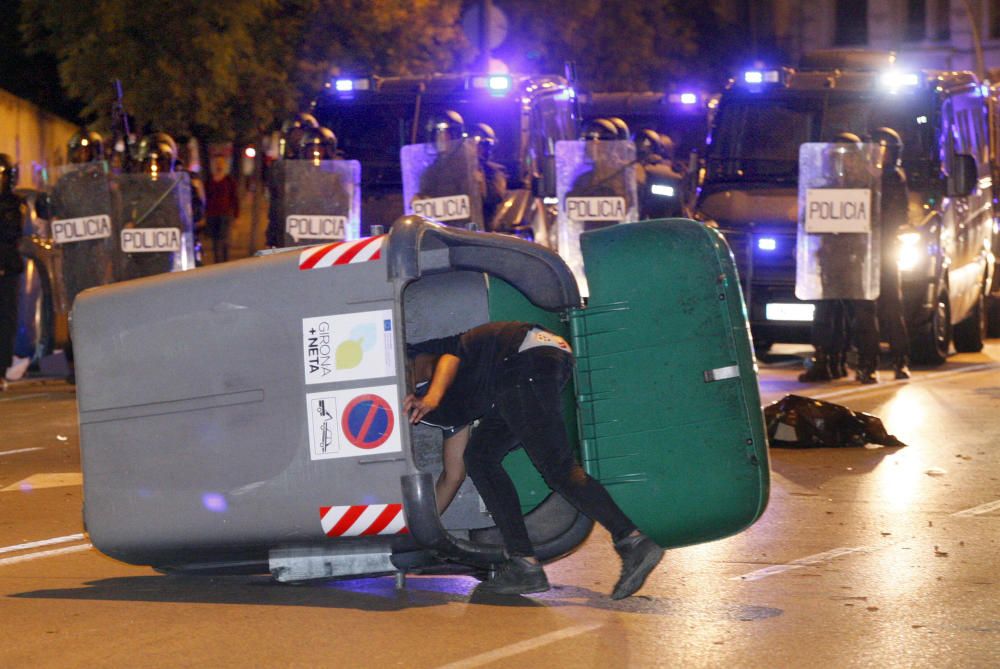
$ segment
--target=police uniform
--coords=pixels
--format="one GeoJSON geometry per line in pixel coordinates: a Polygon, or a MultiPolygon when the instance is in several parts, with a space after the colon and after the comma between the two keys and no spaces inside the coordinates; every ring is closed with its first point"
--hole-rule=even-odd
{"type": "Polygon", "coordinates": [[[5,385],[3,375],[12,362],[17,325],[18,307],[17,294],[20,274],[24,271],[24,262],[19,250],[18,244],[23,232],[26,204],[21,197],[10,191],[0,191],[0,386],[5,385]]]}

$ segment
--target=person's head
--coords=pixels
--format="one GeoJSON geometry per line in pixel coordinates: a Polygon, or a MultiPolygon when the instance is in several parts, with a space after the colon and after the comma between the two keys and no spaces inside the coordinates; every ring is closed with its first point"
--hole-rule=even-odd
{"type": "Polygon", "coordinates": [[[617,129],[609,119],[599,118],[587,122],[582,129],[580,137],[585,143],[584,150],[586,156],[589,161],[596,161],[600,152],[599,146],[601,142],[610,141],[614,141],[618,138],[618,133],[617,129]]]}
{"type": "Polygon", "coordinates": [[[491,159],[493,150],[497,142],[496,134],[492,127],[485,123],[478,123],[473,126],[471,133],[471,137],[476,140],[479,157],[481,161],[488,161],[491,159]]]}
{"type": "Polygon", "coordinates": [[[92,131],[88,131],[81,129],[70,138],[67,147],[67,155],[70,163],[79,164],[103,160],[104,158],[104,144],[103,139],[99,133],[92,131]]]}
{"type": "Polygon", "coordinates": [[[224,154],[213,155],[211,159],[210,166],[211,175],[214,179],[219,180],[225,177],[229,173],[230,167],[230,158],[224,154]]]}
{"type": "Polygon", "coordinates": [[[177,147],[172,137],[166,133],[160,132],[145,136],[140,141],[138,152],[138,157],[142,171],[155,177],[161,174],[170,173],[174,171],[176,165],[177,147]]]}
{"type": "Polygon", "coordinates": [[[334,133],[326,127],[306,129],[302,135],[298,150],[298,158],[318,162],[324,160],[331,160],[336,157],[337,139],[334,133]]]}
{"type": "Polygon", "coordinates": [[[279,144],[279,151],[282,157],[288,159],[294,159],[301,158],[300,151],[303,137],[307,130],[320,128],[319,123],[312,114],[302,112],[284,122],[281,129],[281,138],[279,144]]]}
{"type": "Polygon", "coordinates": [[[433,145],[438,152],[443,152],[447,150],[452,142],[463,138],[465,134],[464,118],[457,112],[452,110],[448,110],[443,113],[429,118],[425,128],[427,139],[427,143],[433,145]]]}
{"type": "Polygon", "coordinates": [[[406,359],[407,369],[407,377],[409,386],[409,391],[419,396],[426,392],[429,383],[433,375],[435,367],[440,356],[431,353],[413,352],[409,352],[406,359]]]}
{"type": "Polygon", "coordinates": [[[618,140],[627,141],[630,137],[629,127],[625,121],[619,117],[610,117],[606,120],[610,121],[616,130],[618,140]]]}
{"type": "Polygon", "coordinates": [[[884,151],[883,158],[883,170],[888,171],[895,170],[901,162],[903,143],[901,137],[894,129],[887,127],[881,127],[872,132],[871,138],[872,142],[881,145],[884,151]]]}
{"type": "Polygon", "coordinates": [[[4,153],[0,153],[0,194],[6,194],[11,193],[17,184],[18,176],[18,170],[16,164],[10,155],[4,153]]]}
{"type": "Polygon", "coordinates": [[[643,128],[636,132],[633,141],[636,147],[636,153],[637,157],[641,162],[645,162],[655,156],[668,161],[673,160],[673,143],[669,136],[660,133],[650,128],[643,128]]]}

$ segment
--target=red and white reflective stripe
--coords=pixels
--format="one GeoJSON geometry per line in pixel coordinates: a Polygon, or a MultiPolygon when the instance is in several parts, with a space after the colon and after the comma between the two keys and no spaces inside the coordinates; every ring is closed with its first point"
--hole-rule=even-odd
{"type": "Polygon", "coordinates": [[[403,534],[407,533],[401,504],[375,504],[364,505],[320,507],[321,522],[324,533],[331,537],[346,537],[403,534]]]}
{"type": "Polygon", "coordinates": [[[352,241],[337,242],[317,247],[312,247],[300,253],[299,270],[305,270],[370,261],[379,259],[382,245],[385,235],[378,236],[352,241]]]}

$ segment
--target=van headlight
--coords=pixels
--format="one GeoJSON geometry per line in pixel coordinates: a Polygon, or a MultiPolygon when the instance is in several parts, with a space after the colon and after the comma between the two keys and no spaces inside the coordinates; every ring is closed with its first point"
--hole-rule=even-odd
{"type": "Polygon", "coordinates": [[[925,254],[920,233],[914,232],[908,232],[898,235],[897,264],[900,271],[905,272],[912,270],[919,265],[922,259],[925,254]]]}

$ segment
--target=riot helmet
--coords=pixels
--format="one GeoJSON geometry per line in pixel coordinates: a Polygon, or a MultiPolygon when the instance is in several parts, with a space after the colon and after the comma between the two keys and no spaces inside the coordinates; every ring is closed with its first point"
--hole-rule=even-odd
{"type": "Polygon", "coordinates": [[[854,146],[862,142],[861,138],[856,134],[849,132],[841,132],[834,137],[831,144],[824,151],[827,173],[835,182],[828,185],[843,185],[848,176],[847,171],[848,160],[847,155],[854,152],[854,146]]]}
{"type": "Polygon", "coordinates": [[[617,139],[619,140],[626,141],[630,139],[630,132],[627,123],[619,117],[609,117],[607,120],[611,122],[617,131],[617,139]]]}
{"type": "Polygon", "coordinates": [[[637,159],[642,163],[654,163],[664,159],[671,160],[673,151],[672,141],[666,136],[650,128],[643,128],[635,133],[633,141],[636,147],[636,151],[637,159]],[[665,143],[670,143],[670,156],[665,156],[665,143]]]}
{"type": "Polygon", "coordinates": [[[448,110],[440,115],[430,117],[426,125],[427,143],[431,145],[439,152],[446,151],[452,141],[463,139],[465,133],[464,120],[458,112],[452,110],[448,110]]]}
{"type": "Polygon", "coordinates": [[[492,152],[497,142],[496,136],[495,132],[491,126],[485,123],[476,123],[472,129],[471,136],[476,140],[479,158],[483,162],[489,161],[492,156],[492,152]]]}
{"type": "Polygon", "coordinates": [[[5,194],[10,193],[17,184],[18,176],[18,168],[10,155],[4,153],[0,153],[0,194],[5,194]]]}
{"type": "Polygon", "coordinates": [[[288,159],[301,158],[300,151],[303,141],[304,134],[307,130],[320,128],[319,123],[312,114],[302,112],[284,122],[281,129],[281,137],[279,143],[279,151],[282,157],[288,159]]]}
{"type": "Polygon", "coordinates": [[[834,143],[845,144],[857,144],[862,142],[861,138],[854,133],[848,132],[841,132],[836,135],[833,140],[834,143]]]}
{"type": "Polygon", "coordinates": [[[618,137],[618,129],[609,119],[599,118],[587,122],[583,127],[580,137],[584,141],[615,141],[618,137]]]}
{"type": "Polygon", "coordinates": [[[329,129],[324,127],[317,128],[307,128],[303,131],[297,151],[299,158],[317,162],[323,160],[333,159],[336,157],[337,143],[336,135],[329,129]]]}
{"type": "Polygon", "coordinates": [[[148,173],[154,177],[162,173],[169,173],[174,171],[177,154],[177,146],[172,137],[166,133],[159,132],[142,138],[139,145],[138,156],[142,171],[148,173]]]}
{"type": "Polygon", "coordinates": [[[92,131],[88,131],[81,129],[70,138],[67,149],[68,159],[70,163],[79,164],[103,160],[104,158],[104,146],[103,139],[99,133],[92,131]]]}
{"type": "Polygon", "coordinates": [[[872,132],[871,138],[872,142],[876,143],[883,147],[883,169],[887,171],[893,170],[900,165],[903,147],[903,143],[901,137],[894,129],[887,127],[881,127],[872,132]]]}

